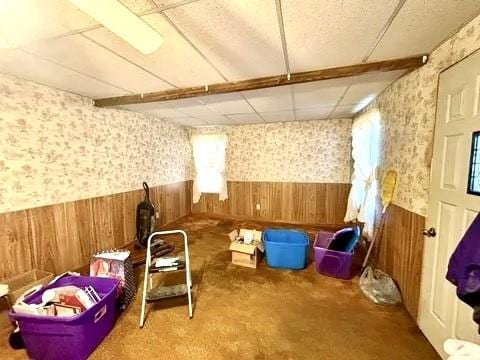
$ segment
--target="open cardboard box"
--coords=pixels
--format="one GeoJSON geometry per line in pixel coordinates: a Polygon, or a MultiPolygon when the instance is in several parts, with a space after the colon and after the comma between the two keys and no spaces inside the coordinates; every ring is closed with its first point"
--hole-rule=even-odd
{"type": "Polygon", "coordinates": [[[229,235],[231,243],[229,248],[232,252],[232,263],[241,266],[252,268],[257,268],[262,256],[264,249],[262,238],[262,232],[256,230],[240,229],[240,232],[233,230],[229,235]],[[252,243],[248,244],[237,240],[238,237],[245,237],[246,235],[252,239],[252,243]]]}

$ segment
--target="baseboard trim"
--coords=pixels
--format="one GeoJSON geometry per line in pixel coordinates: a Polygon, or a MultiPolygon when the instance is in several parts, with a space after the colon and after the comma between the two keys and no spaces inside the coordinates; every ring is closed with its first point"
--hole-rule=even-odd
{"type": "Polygon", "coordinates": [[[241,220],[261,222],[265,222],[282,224],[303,225],[317,227],[324,229],[330,229],[335,230],[344,227],[349,225],[345,223],[339,224],[326,224],[306,222],[299,221],[293,220],[273,219],[265,218],[258,218],[246,216],[241,216],[235,215],[233,216],[229,215],[225,215],[213,214],[205,212],[199,213],[193,213],[185,216],[201,217],[218,219],[227,220],[241,220]]]}
{"type": "Polygon", "coordinates": [[[260,182],[247,182],[227,181],[228,198],[222,201],[217,194],[202,194],[198,203],[192,204],[192,213],[206,213],[224,216],[245,216],[256,220],[277,221],[302,224],[342,224],[347,207],[350,184],[344,183],[260,182]],[[261,208],[256,208],[257,203],[261,208]]]}

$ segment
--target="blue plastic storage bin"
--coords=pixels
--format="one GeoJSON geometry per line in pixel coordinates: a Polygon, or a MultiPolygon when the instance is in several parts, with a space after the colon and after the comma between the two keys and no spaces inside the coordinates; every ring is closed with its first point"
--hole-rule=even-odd
{"type": "Polygon", "coordinates": [[[307,234],[301,231],[273,229],[266,229],[263,234],[263,240],[265,247],[265,253],[267,265],[273,268],[296,269],[302,269],[306,267],[307,254],[309,242],[307,234]]]}

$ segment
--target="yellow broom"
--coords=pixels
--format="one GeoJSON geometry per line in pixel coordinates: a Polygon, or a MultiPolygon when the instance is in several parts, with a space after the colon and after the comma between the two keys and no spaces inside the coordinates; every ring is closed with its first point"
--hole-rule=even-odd
{"type": "Polygon", "coordinates": [[[381,198],[383,207],[379,224],[375,227],[374,234],[362,266],[362,272],[366,267],[372,250],[375,242],[379,236],[383,227],[384,223],[385,215],[386,211],[392,200],[396,184],[397,176],[397,172],[393,170],[388,170],[384,175],[382,181],[381,198]]]}

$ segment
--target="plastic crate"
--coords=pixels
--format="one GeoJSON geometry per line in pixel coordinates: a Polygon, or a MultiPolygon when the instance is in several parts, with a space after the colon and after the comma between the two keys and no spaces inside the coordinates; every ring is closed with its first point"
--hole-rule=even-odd
{"type": "Polygon", "coordinates": [[[333,239],[334,233],[319,231],[316,235],[313,248],[314,252],[314,261],[317,272],[336,278],[347,279],[351,278],[351,268],[354,250],[347,252],[333,250],[328,248],[333,239]]]}
{"type": "Polygon", "coordinates": [[[309,241],[306,233],[300,231],[273,229],[266,229],[263,234],[263,240],[265,248],[265,253],[267,265],[273,268],[294,269],[301,269],[305,268],[306,264],[309,241]]]}
{"type": "Polygon", "coordinates": [[[29,358],[37,360],[51,360],[64,359],[75,360],[86,359],[101,342],[113,327],[116,316],[116,296],[118,280],[109,278],[78,276],[66,276],[36,292],[25,299],[25,303],[40,303],[43,292],[49,288],[71,285],[79,287],[93,286],[101,298],[99,302],[82,313],[72,317],[59,317],[19,314],[10,311],[10,317],[18,322],[21,333],[29,358]]]}

